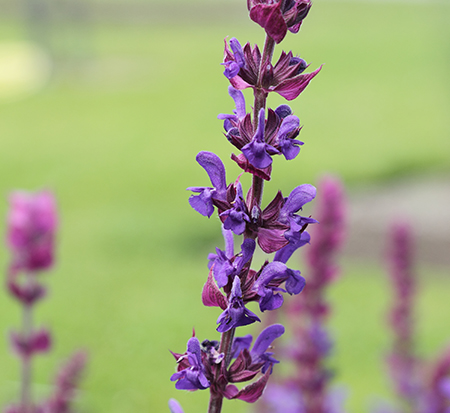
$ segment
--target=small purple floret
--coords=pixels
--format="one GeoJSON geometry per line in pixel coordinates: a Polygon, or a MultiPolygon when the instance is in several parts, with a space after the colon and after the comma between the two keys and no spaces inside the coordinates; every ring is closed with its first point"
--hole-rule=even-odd
{"type": "Polygon", "coordinates": [[[257,168],[262,169],[266,168],[272,164],[272,157],[269,155],[277,154],[280,152],[272,146],[268,144],[264,141],[265,117],[265,112],[262,108],[259,113],[258,123],[258,127],[252,141],[247,144],[241,149],[243,154],[252,165],[257,168]]]}
{"type": "Polygon", "coordinates": [[[259,305],[262,312],[279,308],[283,303],[283,297],[280,293],[287,291],[290,294],[299,294],[302,290],[304,288],[305,282],[304,278],[300,275],[300,271],[290,269],[282,262],[275,261],[268,264],[262,271],[253,288],[260,297],[259,305]],[[285,281],[285,289],[271,285],[275,280],[277,285],[278,285],[285,281]]]}
{"type": "Polygon", "coordinates": [[[295,233],[293,237],[290,238],[288,245],[277,251],[274,257],[274,261],[278,261],[283,263],[287,263],[287,262],[295,251],[299,248],[309,243],[310,241],[310,234],[305,231],[303,232],[299,232],[295,233]]]}
{"type": "Polygon", "coordinates": [[[291,192],[280,211],[279,217],[279,221],[285,224],[290,224],[290,229],[285,234],[286,239],[290,240],[296,232],[300,232],[305,224],[318,223],[315,219],[300,216],[295,213],[302,209],[303,206],[314,199],[316,195],[316,188],[308,183],[297,187],[291,192]]]}
{"type": "Polygon", "coordinates": [[[213,187],[189,187],[187,189],[200,194],[198,195],[190,195],[189,202],[191,207],[202,215],[210,217],[214,211],[213,199],[226,200],[226,179],[225,168],[219,157],[213,153],[204,151],[198,154],[196,158],[197,162],[205,169],[209,177],[213,187]]]}
{"type": "Polygon", "coordinates": [[[273,353],[271,352],[265,352],[271,345],[274,340],[284,334],[285,330],[284,326],[280,324],[274,324],[264,329],[257,338],[250,353],[252,358],[252,363],[256,363],[265,362],[262,371],[263,375],[270,367],[271,369],[273,365],[280,362],[272,357],[273,353]]]}
{"type": "Polygon", "coordinates": [[[237,186],[236,196],[232,208],[227,210],[220,214],[221,217],[227,217],[223,224],[224,229],[233,231],[237,235],[243,234],[246,228],[246,222],[251,221],[247,214],[245,204],[243,200],[243,196],[242,187],[239,182],[237,186]]]}
{"type": "Polygon", "coordinates": [[[200,343],[196,337],[189,338],[187,345],[187,351],[186,353],[190,366],[172,375],[170,379],[172,381],[177,381],[175,388],[182,390],[195,390],[200,389],[200,390],[208,388],[210,384],[205,375],[204,371],[205,369],[202,363],[200,343]]]}
{"type": "Polygon", "coordinates": [[[293,115],[289,115],[283,119],[283,120],[277,135],[278,139],[278,143],[281,151],[287,160],[292,160],[299,154],[300,150],[299,146],[303,145],[303,142],[293,139],[288,135],[298,134],[299,124],[300,122],[298,117],[293,115]]]}
{"type": "Polygon", "coordinates": [[[231,79],[236,76],[239,72],[241,68],[245,66],[245,59],[242,47],[239,42],[236,38],[231,38],[229,44],[234,56],[234,61],[230,60],[221,64],[225,66],[224,74],[227,79],[231,79]]]}
{"type": "Polygon", "coordinates": [[[218,326],[217,331],[221,333],[225,332],[237,327],[248,325],[261,320],[256,315],[245,307],[242,296],[240,281],[239,277],[236,276],[233,282],[228,308],[220,315],[217,321],[218,326]]]}

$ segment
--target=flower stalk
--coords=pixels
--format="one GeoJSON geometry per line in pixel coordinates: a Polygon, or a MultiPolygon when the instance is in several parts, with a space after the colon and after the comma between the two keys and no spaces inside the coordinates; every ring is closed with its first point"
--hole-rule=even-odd
{"type": "MultiPolygon", "coordinates": [[[[251,334],[240,338],[236,333],[236,328],[262,321],[257,315],[245,307],[248,302],[257,302],[262,313],[280,308],[284,302],[283,294],[300,294],[306,282],[298,270],[290,269],[286,264],[293,252],[310,240],[306,227],[317,222],[314,218],[298,215],[304,205],[314,199],[316,191],[312,185],[306,184],[295,187],[287,198],[280,191],[266,207],[262,206],[264,182],[270,180],[274,155],[282,155],[288,160],[295,159],[304,143],[296,139],[300,132],[300,122],[288,105],[281,105],[275,109],[267,108],[268,93],[275,92],[289,100],[295,99],[306,87],[320,69],[308,74],[302,74],[308,65],[304,60],[283,51],[276,65],[272,63],[275,45],[281,42],[288,30],[297,33],[310,5],[310,0],[290,0],[289,5],[284,1],[249,0],[248,5],[251,19],[267,31],[262,54],[256,44],[253,48],[248,42],[243,48],[236,38],[225,40],[224,74],[230,82],[229,94],[236,104],[232,114],[221,114],[217,117],[224,121],[225,137],[240,153],[230,156],[244,172],[252,174],[252,186],[245,197],[239,176],[234,182],[227,184],[225,168],[220,158],[212,152],[200,152],[195,159],[205,170],[211,182],[211,187],[189,187],[194,194],[188,199],[191,207],[202,215],[209,217],[217,210],[225,241],[225,251],[216,247],[216,254],[209,254],[209,273],[202,292],[202,303],[209,307],[219,307],[222,311],[217,320],[217,331],[221,334],[220,341],[210,340],[199,341],[194,335],[189,339],[185,353],[172,353],[177,361],[177,371],[171,378],[177,389],[190,390],[210,389],[209,413],[220,413],[224,399],[238,399],[251,403],[256,402],[263,393],[274,365],[278,363],[269,350],[274,340],[284,334],[285,328],[280,324],[274,324],[264,329],[254,342],[251,334]],[[267,254],[276,252],[273,262],[266,260],[260,269],[252,269],[253,255],[257,246],[267,254]],[[253,88],[253,110],[248,114],[242,89],[253,88]],[[241,251],[236,254],[234,248],[234,236],[242,236],[241,251]],[[239,390],[234,383],[243,383],[252,380],[249,384],[239,390]]],[[[180,413],[183,409],[172,399],[168,404],[172,412],[180,413]]]]}

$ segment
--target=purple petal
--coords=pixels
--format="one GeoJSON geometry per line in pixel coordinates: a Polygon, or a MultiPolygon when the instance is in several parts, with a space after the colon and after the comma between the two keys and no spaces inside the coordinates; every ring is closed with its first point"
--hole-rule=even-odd
{"type": "Polygon", "coordinates": [[[274,261],[265,266],[261,273],[259,277],[254,284],[253,289],[260,293],[271,280],[275,278],[282,278],[286,276],[287,267],[283,262],[274,261]]]}
{"type": "Polygon", "coordinates": [[[235,261],[234,263],[236,267],[237,272],[240,272],[244,266],[252,257],[255,250],[256,244],[254,240],[249,238],[245,239],[244,239],[243,243],[241,246],[242,256],[238,256],[235,261]]]}
{"type": "Polygon", "coordinates": [[[287,105],[280,105],[275,110],[275,112],[281,120],[288,116],[292,114],[292,109],[287,105]]]}
{"type": "Polygon", "coordinates": [[[184,413],[184,412],[180,404],[174,399],[170,399],[168,403],[169,408],[171,413],[184,413]]]}
{"type": "Polygon", "coordinates": [[[234,239],[233,232],[229,230],[224,229],[222,225],[222,232],[225,242],[225,252],[227,257],[233,257],[234,255],[234,239]]]}
{"type": "Polygon", "coordinates": [[[191,195],[189,198],[189,203],[193,209],[199,213],[204,216],[211,217],[214,211],[214,205],[213,207],[212,197],[213,189],[204,187],[203,188],[195,187],[191,187],[186,189],[196,192],[200,192],[200,195],[191,195]]]}
{"type": "Polygon", "coordinates": [[[279,337],[284,334],[285,330],[284,326],[280,324],[274,324],[264,329],[259,335],[255,342],[251,351],[252,359],[257,358],[263,355],[275,339],[279,337]]]}
{"type": "Polygon", "coordinates": [[[293,132],[297,129],[299,128],[299,126],[300,122],[298,117],[294,115],[289,115],[283,119],[282,123],[278,132],[278,137],[283,137],[293,132]]]}
{"type": "Polygon", "coordinates": [[[234,339],[231,352],[232,352],[232,358],[236,358],[240,353],[242,351],[245,349],[249,349],[253,338],[250,334],[242,337],[237,337],[234,339]]]}
{"type": "Polygon", "coordinates": [[[311,201],[315,198],[316,194],[316,188],[309,184],[305,184],[297,187],[291,192],[285,203],[281,209],[280,214],[280,218],[284,218],[298,211],[307,203],[311,201]]]}
{"type": "Polygon", "coordinates": [[[299,233],[300,232],[295,233],[293,237],[289,239],[289,244],[284,247],[278,251],[276,253],[274,257],[274,261],[278,261],[283,263],[287,263],[287,262],[292,255],[297,249],[310,242],[310,236],[308,232],[304,231],[305,232],[299,233]]]}
{"type": "Polygon", "coordinates": [[[243,153],[250,163],[257,168],[262,169],[266,168],[272,164],[272,158],[266,151],[266,146],[269,146],[265,143],[256,141],[257,140],[253,140],[247,144],[241,149],[243,153]]]}
{"type": "Polygon", "coordinates": [[[197,162],[204,168],[207,173],[216,192],[220,195],[220,199],[225,199],[226,195],[226,177],[225,168],[222,162],[218,156],[211,152],[201,151],[203,152],[198,153],[196,157],[197,162]]]}
{"type": "Polygon", "coordinates": [[[246,106],[245,99],[243,93],[239,90],[231,86],[229,86],[228,91],[229,94],[233,99],[235,103],[236,109],[236,116],[240,119],[244,118],[246,114],[246,106]]]}
{"type": "Polygon", "coordinates": [[[300,271],[296,270],[288,269],[289,278],[287,279],[285,283],[286,290],[290,295],[294,294],[295,295],[300,293],[303,289],[305,285],[305,279],[300,275],[300,271]]]}
{"type": "Polygon", "coordinates": [[[242,47],[238,40],[235,38],[231,38],[229,43],[230,47],[233,52],[235,60],[239,67],[244,67],[245,63],[245,59],[242,47]]]}
{"type": "Polygon", "coordinates": [[[300,151],[300,147],[304,143],[298,140],[286,138],[284,138],[280,140],[279,145],[281,151],[285,157],[286,160],[291,160],[295,159],[298,155],[300,151]]]}

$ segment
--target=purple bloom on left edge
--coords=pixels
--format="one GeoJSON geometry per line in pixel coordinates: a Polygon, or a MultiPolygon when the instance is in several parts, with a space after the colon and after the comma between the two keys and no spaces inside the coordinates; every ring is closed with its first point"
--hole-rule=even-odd
{"type": "Polygon", "coordinates": [[[264,139],[265,119],[265,110],[261,109],[259,113],[258,123],[258,127],[254,136],[251,142],[247,144],[241,149],[244,155],[251,164],[257,168],[262,169],[266,168],[272,164],[272,159],[270,155],[279,154],[278,150],[272,146],[266,143],[264,139]]]}
{"type": "Polygon", "coordinates": [[[8,217],[8,227],[7,242],[13,254],[13,262],[11,266],[14,271],[21,270],[34,272],[47,269],[53,265],[54,243],[57,222],[56,203],[53,194],[48,191],[36,192],[38,193],[16,192],[12,193],[9,199],[11,207],[8,217]]]}
{"type": "Polygon", "coordinates": [[[228,306],[226,310],[220,315],[217,321],[218,326],[217,331],[221,333],[225,332],[237,327],[254,323],[256,321],[262,321],[256,315],[245,307],[243,300],[240,280],[238,276],[234,279],[228,306]]]}
{"type": "Polygon", "coordinates": [[[200,194],[198,195],[190,195],[189,202],[193,209],[194,209],[202,215],[210,217],[214,211],[214,200],[226,201],[226,194],[227,188],[226,181],[225,168],[222,162],[218,156],[210,152],[202,151],[196,155],[197,162],[205,169],[211,181],[212,187],[190,187],[186,189],[200,194]]]}
{"type": "MultiPolygon", "coordinates": [[[[210,383],[205,375],[205,369],[202,363],[201,347],[199,341],[195,336],[189,339],[187,346],[187,351],[185,356],[180,357],[179,363],[183,359],[187,357],[189,365],[185,368],[172,375],[170,379],[172,381],[177,381],[176,386],[177,389],[186,390],[202,390],[209,387],[210,383]]],[[[179,365],[183,367],[183,364],[179,365]]]]}

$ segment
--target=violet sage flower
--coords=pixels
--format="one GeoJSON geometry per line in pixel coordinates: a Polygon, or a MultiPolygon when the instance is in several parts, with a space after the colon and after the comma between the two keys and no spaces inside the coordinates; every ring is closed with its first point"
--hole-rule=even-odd
{"type": "Polygon", "coordinates": [[[171,381],[177,381],[176,386],[177,389],[190,390],[205,389],[209,387],[210,383],[205,375],[205,369],[202,363],[202,359],[200,343],[195,336],[188,340],[186,356],[189,364],[189,366],[175,373],[171,377],[171,381]]]}
{"type": "Polygon", "coordinates": [[[303,217],[295,213],[300,211],[305,204],[308,203],[314,199],[316,195],[316,189],[313,185],[305,184],[297,187],[291,192],[280,211],[279,217],[279,221],[290,225],[289,231],[286,231],[285,236],[288,240],[293,237],[295,233],[302,231],[303,227],[307,224],[317,223],[317,220],[307,217],[303,217]]]}
{"type": "Polygon", "coordinates": [[[224,287],[230,281],[230,277],[239,275],[244,267],[252,257],[256,246],[255,241],[251,239],[245,239],[241,247],[241,252],[234,256],[227,256],[226,252],[216,248],[217,255],[216,253],[211,261],[210,261],[214,277],[219,288],[224,287]]]}
{"type": "Polygon", "coordinates": [[[250,163],[257,168],[262,169],[267,168],[272,162],[271,155],[277,154],[280,152],[272,146],[266,143],[264,139],[265,119],[265,112],[262,108],[259,113],[258,123],[258,127],[252,141],[247,144],[241,149],[243,153],[250,163]]]}
{"type": "Polygon", "coordinates": [[[214,200],[219,200],[226,201],[226,189],[227,189],[225,173],[225,168],[222,162],[218,156],[210,152],[200,152],[196,158],[197,162],[205,169],[211,181],[212,187],[189,187],[187,189],[200,194],[198,195],[191,195],[189,202],[193,209],[194,209],[202,215],[210,217],[214,211],[214,200]]]}
{"type": "Polygon", "coordinates": [[[253,288],[261,298],[259,302],[261,312],[268,310],[274,310],[282,306],[284,300],[282,295],[279,293],[286,292],[290,294],[299,294],[303,289],[305,285],[305,279],[300,275],[300,271],[289,269],[283,262],[275,261],[270,263],[262,270],[261,274],[254,284],[253,288]],[[278,287],[283,282],[285,282],[285,289],[278,287]]]}
{"type": "Polygon", "coordinates": [[[239,278],[237,275],[234,279],[228,306],[226,310],[220,315],[217,321],[218,326],[217,331],[221,333],[228,331],[233,328],[254,323],[256,321],[262,321],[256,315],[245,307],[242,297],[241,283],[239,278]]]}

